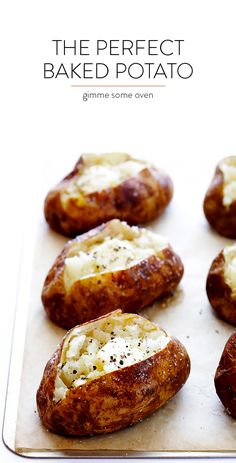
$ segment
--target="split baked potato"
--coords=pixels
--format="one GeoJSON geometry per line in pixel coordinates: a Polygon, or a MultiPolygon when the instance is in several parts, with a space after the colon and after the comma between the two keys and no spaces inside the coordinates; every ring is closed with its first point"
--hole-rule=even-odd
{"type": "Polygon", "coordinates": [[[208,274],[206,288],[209,301],[212,307],[220,318],[236,326],[236,244],[225,247],[214,260],[211,266],[208,274]]]}
{"type": "Polygon", "coordinates": [[[137,315],[115,311],[98,319],[74,328],[67,333],[46,366],[37,394],[37,405],[40,418],[46,427],[56,433],[68,436],[81,436],[113,432],[131,425],[143,419],[155,411],[175,395],[187,380],[190,370],[190,361],[187,351],[181,343],[154,324],[146,319],[137,315]]]}
{"type": "Polygon", "coordinates": [[[217,394],[227,411],[231,416],[236,418],[236,331],[230,337],[226,344],[221,357],[215,376],[215,386],[217,394]]]}
{"type": "Polygon", "coordinates": [[[124,153],[107,153],[102,155],[90,154],[82,155],[71,173],[64,178],[59,184],[48,193],[45,202],[45,218],[52,229],[67,236],[73,237],[113,218],[119,218],[131,224],[140,224],[151,220],[159,216],[171,200],[173,193],[173,185],[171,179],[162,171],[157,169],[147,162],[136,159],[124,153]]]}
{"type": "Polygon", "coordinates": [[[116,309],[121,308],[124,312],[137,311],[150,304],[162,296],[174,290],[182,278],[184,265],[168,243],[166,239],[145,229],[130,225],[118,219],[114,219],[68,242],[54,263],[46,278],[42,292],[42,302],[48,316],[58,325],[67,329],[110,312],[111,308],[116,309]]]}
{"type": "Polygon", "coordinates": [[[215,174],[204,199],[204,212],[207,219],[210,224],[219,234],[229,238],[236,239],[236,156],[231,156],[220,161],[216,168],[215,174]]]}

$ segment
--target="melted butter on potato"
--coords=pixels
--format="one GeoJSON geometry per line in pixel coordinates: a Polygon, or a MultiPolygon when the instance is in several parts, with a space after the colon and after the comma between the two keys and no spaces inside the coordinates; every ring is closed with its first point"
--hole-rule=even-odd
{"type": "Polygon", "coordinates": [[[168,246],[168,243],[166,239],[145,229],[140,229],[134,226],[130,227],[125,223],[116,219],[110,222],[110,235],[103,236],[103,233],[97,235],[97,240],[85,249],[80,249],[79,242],[77,252],[72,253],[75,255],[65,258],[64,280],[65,286],[68,291],[76,281],[93,275],[120,270],[132,267],[141,261],[155,254],[168,246]]]}
{"type": "Polygon", "coordinates": [[[225,206],[229,206],[233,203],[232,202],[236,200],[236,156],[226,158],[221,162],[220,166],[220,170],[222,171],[224,179],[223,190],[223,205],[225,206]]]}
{"type": "Polygon", "coordinates": [[[61,198],[64,203],[71,197],[78,197],[106,189],[115,187],[128,179],[135,176],[144,169],[152,166],[144,161],[133,158],[129,155],[124,153],[106,153],[101,155],[91,154],[87,154],[83,155],[83,159],[84,163],[81,168],[76,178],[71,182],[63,193],[61,198]]]}
{"type": "Polygon", "coordinates": [[[97,320],[75,328],[69,332],[65,340],[61,356],[60,362],[57,368],[57,373],[53,401],[57,402],[65,397],[67,392],[70,388],[77,387],[87,382],[95,379],[101,376],[126,367],[146,359],[165,348],[170,340],[169,336],[157,326],[151,322],[135,314],[125,314],[120,311],[117,311],[107,316],[97,320]]]}
{"type": "Polygon", "coordinates": [[[224,278],[227,285],[231,288],[233,297],[236,297],[236,244],[234,244],[234,245],[226,247],[223,251],[225,261],[224,274],[224,278]]]}

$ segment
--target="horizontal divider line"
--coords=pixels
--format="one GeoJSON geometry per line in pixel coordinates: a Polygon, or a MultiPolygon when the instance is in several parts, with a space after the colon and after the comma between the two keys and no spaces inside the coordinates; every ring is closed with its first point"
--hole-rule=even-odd
{"type": "Polygon", "coordinates": [[[121,85],[116,84],[114,85],[110,84],[106,85],[92,85],[80,84],[76,85],[72,84],[71,87],[77,87],[96,88],[119,88],[151,88],[162,87],[166,87],[166,85],[127,85],[119,84],[121,85]]]}

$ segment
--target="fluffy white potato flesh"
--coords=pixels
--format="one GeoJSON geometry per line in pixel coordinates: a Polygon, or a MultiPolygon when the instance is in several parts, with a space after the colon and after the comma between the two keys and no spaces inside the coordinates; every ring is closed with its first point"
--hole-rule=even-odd
{"type": "Polygon", "coordinates": [[[155,234],[145,229],[139,228],[135,226],[131,227],[124,222],[120,222],[117,218],[107,223],[105,231],[97,234],[97,239],[92,240],[92,242],[88,242],[86,248],[84,243],[80,246],[78,241],[78,247],[73,249],[73,255],[65,258],[64,281],[65,287],[68,291],[76,281],[95,275],[129,268],[135,265],[139,262],[159,252],[168,246],[166,238],[155,234]]]}
{"type": "Polygon", "coordinates": [[[229,206],[233,203],[232,202],[236,200],[236,156],[232,156],[225,159],[221,162],[220,167],[221,172],[222,170],[224,180],[223,191],[223,205],[225,206],[229,206]]]}
{"type": "Polygon", "coordinates": [[[233,297],[236,297],[236,244],[234,244],[234,245],[226,247],[223,251],[225,261],[224,272],[224,278],[227,285],[231,288],[233,297]]]}
{"type": "Polygon", "coordinates": [[[85,154],[82,156],[83,160],[83,164],[76,178],[71,182],[66,190],[61,196],[62,202],[66,202],[69,198],[92,193],[115,187],[124,181],[135,176],[143,170],[143,169],[151,167],[150,163],[137,159],[136,159],[125,153],[107,153],[99,155],[91,154],[85,154]]]}
{"type": "Polygon", "coordinates": [[[150,357],[165,348],[171,338],[156,325],[146,319],[135,314],[125,314],[118,310],[102,318],[71,330],[65,340],[60,361],[57,368],[57,373],[53,401],[57,402],[65,397],[70,388],[77,387],[89,381],[91,381],[101,376],[142,361],[150,357]]]}

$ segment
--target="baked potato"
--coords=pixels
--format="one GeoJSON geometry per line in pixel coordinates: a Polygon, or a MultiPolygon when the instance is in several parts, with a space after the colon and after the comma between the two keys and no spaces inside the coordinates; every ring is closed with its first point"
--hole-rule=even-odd
{"type": "Polygon", "coordinates": [[[114,219],[68,242],[54,263],[47,276],[42,291],[42,301],[46,312],[53,322],[62,327],[67,329],[110,312],[111,308],[116,309],[121,308],[124,312],[137,311],[148,305],[157,299],[175,289],[183,275],[183,265],[180,259],[171,248],[166,239],[147,230],[130,225],[118,219],[114,219]]]}
{"type": "Polygon", "coordinates": [[[210,224],[219,234],[229,238],[236,239],[236,156],[231,156],[220,161],[216,168],[215,174],[204,199],[204,212],[207,219],[210,224]]]}
{"type": "Polygon", "coordinates": [[[173,187],[171,179],[161,170],[154,168],[151,164],[134,158],[124,153],[107,153],[102,155],[90,154],[82,155],[71,173],[64,178],[59,184],[48,193],[45,202],[45,218],[52,229],[69,237],[73,237],[113,218],[119,218],[131,224],[140,224],[151,220],[159,216],[171,200],[173,193],[173,187]]]}
{"type": "Polygon", "coordinates": [[[212,307],[220,318],[236,326],[236,244],[225,247],[214,260],[211,266],[208,274],[206,288],[209,301],[212,307]]]}
{"type": "Polygon", "coordinates": [[[236,418],[236,331],[230,337],[226,344],[221,357],[215,376],[215,386],[217,394],[229,414],[236,418]]]}
{"type": "Polygon", "coordinates": [[[187,352],[183,345],[176,339],[169,336],[165,331],[146,319],[137,315],[123,313],[119,310],[74,328],[67,333],[46,366],[37,394],[37,406],[40,417],[44,425],[53,432],[68,436],[81,436],[113,432],[131,425],[143,419],[155,411],[175,395],[187,380],[190,370],[190,360],[187,352]]]}

